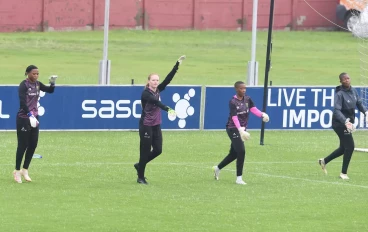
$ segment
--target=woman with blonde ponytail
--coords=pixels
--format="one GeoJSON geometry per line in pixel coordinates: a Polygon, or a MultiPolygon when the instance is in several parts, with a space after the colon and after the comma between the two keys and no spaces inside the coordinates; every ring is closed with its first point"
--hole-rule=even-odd
{"type": "Polygon", "coordinates": [[[145,172],[146,164],[154,159],[162,153],[162,146],[161,117],[161,110],[167,111],[170,114],[175,114],[175,111],[169,107],[160,102],[160,94],[171,81],[175,75],[179,67],[179,66],[186,57],[184,55],[179,58],[171,71],[166,77],[163,82],[159,84],[159,75],[155,73],[151,73],[148,77],[148,81],[141,97],[142,113],[139,124],[140,146],[140,156],[139,163],[134,164],[138,176],[137,183],[142,184],[148,184],[145,177],[145,172]]]}

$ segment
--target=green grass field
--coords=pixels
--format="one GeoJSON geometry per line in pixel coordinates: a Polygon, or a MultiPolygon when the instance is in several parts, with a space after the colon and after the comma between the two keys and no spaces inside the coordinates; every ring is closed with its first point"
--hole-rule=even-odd
{"type": "MultiPolygon", "coordinates": [[[[316,161],[330,152],[337,146],[337,139],[330,130],[323,132],[266,132],[266,146],[258,146],[259,132],[251,132],[253,138],[247,144],[247,153],[245,167],[246,186],[235,185],[235,163],[222,170],[219,182],[213,179],[211,167],[219,162],[228,153],[229,143],[225,132],[164,132],[164,153],[147,166],[147,176],[150,186],[141,186],[136,183],[136,174],[133,164],[138,158],[138,134],[133,132],[42,132],[39,147],[36,153],[43,154],[43,159],[33,159],[30,171],[33,183],[14,184],[11,173],[14,165],[15,133],[0,133],[1,149],[0,166],[0,198],[2,203],[0,209],[0,223],[3,231],[320,231],[367,231],[366,215],[368,183],[366,171],[368,161],[366,153],[355,153],[350,166],[350,181],[343,182],[338,178],[342,159],[340,158],[328,165],[329,175],[325,176],[316,161]]],[[[358,133],[355,137],[361,142],[362,134],[358,133]]]]}
{"type": "MultiPolygon", "coordinates": [[[[211,167],[221,161],[229,150],[229,140],[225,132],[201,131],[173,132],[163,131],[164,141],[163,154],[147,166],[148,187],[136,184],[136,173],[133,167],[139,156],[139,138],[137,132],[41,132],[37,153],[43,155],[43,159],[34,159],[29,170],[33,183],[16,184],[12,177],[15,162],[16,132],[0,132],[0,231],[199,231],[368,231],[367,214],[368,201],[367,154],[355,152],[349,170],[350,181],[343,181],[338,178],[341,169],[342,157],[327,165],[329,173],[326,177],[317,163],[318,159],[329,154],[338,146],[338,139],[332,130],[322,131],[266,131],[265,146],[259,146],[259,131],[251,131],[252,139],[245,144],[247,152],[244,172],[245,186],[235,185],[235,163],[231,164],[221,172],[220,181],[214,181],[211,167]]],[[[110,35],[110,58],[112,62],[112,84],[128,84],[133,77],[138,84],[143,84],[148,73],[157,72],[164,76],[181,54],[186,54],[187,58],[173,84],[231,85],[238,80],[246,80],[246,62],[250,59],[250,33],[227,32],[165,31],[113,31],[110,35]]],[[[54,32],[50,33],[26,33],[0,34],[0,67],[2,71],[0,84],[20,84],[25,67],[32,62],[40,67],[41,81],[46,82],[48,75],[55,73],[59,75],[58,84],[96,84],[98,79],[98,62],[102,56],[102,32],[54,32]]],[[[270,75],[274,85],[338,85],[337,75],[343,71],[349,72],[354,81],[358,82],[359,65],[356,40],[348,33],[328,32],[274,32],[273,67],[270,75]]],[[[258,35],[258,50],[257,59],[260,63],[260,77],[264,75],[266,33],[261,31],[258,35]]],[[[367,132],[358,131],[354,135],[357,147],[367,146],[367,132]]]]}
{"type": "MultiPolygon", "coordinates": [[[[45,156],[41,159],[33,159],[31,171],[33,183],[14,184],[11,175],[14,163],[15,133],[0,133],[2,155],[0,159],[0,197],[2,204],[0,208],[2,231],[316,231],[322,228],[326,231],[367,231],[366,217],[368,182],[366,173],[367,155],[363,153],[355,153],[350,168],[351,181],[345,182],[338,179],[341,166],[341,158],[328,165],[329,175],[325,176],[316,161],[336,148],[337,140],[331,131],[324,132],[267,132],[265,146],[258,146],[259,132],[252,132],[253,138],[247,145],[247,155],[245,169],[246,186],[235,185],[235,163],[222,171],[220,181],[213,180],[211,167],[216,164],[226,155],[229,145],[225,132],[164,132],[164,154],[148,165],[147,175],[150,186],[141,186],[136,183],[136,174],[132,164],[138,159],[138,134],[133,132],[42,132],[38,152],[45,156]]],[[[356,138],[363,138],[357,134],[356,138]]]]}
{"type": "MultiPolygon", "coordinates": [[[[173,84],[231,85],[238,80],[246,80],[247,64],[251,57],[251,32],[189,31],[140,31],[124,30],[110,32],[109,57],[112,61],[111,76],[111,84],[130,84],[133,78],[137,84],[144,84],[149,73],[156,72],[163,76],[169,72],[177,58],[184,53],[188,56],[185,65],[180,68],[180,72],[173,84]]],[[[102,59],[103,31],[94,32],[63,32],[0,34],[0,67],[2,71],[0,83],[11,84],[17,84],[22,80],[25,67],[32,63],[39,66],[42,80],[46,81],[49,75],[57,74],[61,77],[57,80],[59,84],[98,84],[98,62],[102,59]]],[[[272,68],[270,75],[273,85],[335,85],[338,80],[337,76],[342,72],[349,72],[357,84],[360,67],[357,41],[350,33],[336,32],[274,32],[273,41],[272,68]]],[[[267,32],[259,32],[257,39],[257,59],[260,63],[259,72],[260,85],[263,83],[267,38],[267,32]]]]}

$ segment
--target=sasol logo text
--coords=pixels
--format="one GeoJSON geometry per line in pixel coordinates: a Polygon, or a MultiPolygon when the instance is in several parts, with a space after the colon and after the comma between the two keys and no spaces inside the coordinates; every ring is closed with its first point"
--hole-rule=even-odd
{"type": "Polygon", "coordinates": [[[141,104],[141,100],[136,100],[132,102],[132,104],[130,100],[119,100],[115,103],[114,101],[110,100],[101,100],[97,106],[97,100],[84,100],[82,103],[82,109],[86,113],[82,114],[82,118],[94,118],[98,117],[103,118],[128,118],[132,116],[132,114],[134,118],[140,118],[141,116],[140,112],[141,104]],[[139,108],[139,112],[138,109],[136,109],[139,108]]]}

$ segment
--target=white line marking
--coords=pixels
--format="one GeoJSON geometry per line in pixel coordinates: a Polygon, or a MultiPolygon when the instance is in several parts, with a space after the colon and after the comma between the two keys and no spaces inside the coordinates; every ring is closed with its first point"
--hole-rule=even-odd
{"type": "MultiPolygon", "coordinates": [[[[362,185],[349,184],[345,181],[335,182],[317,180],[302,178],[287,176],[269,174],[265,173],[253,172],[248,172],[246,173],[257,175],[274,178],[288,179],[291,180],[297,180],[310,182],[324,184],[328,184],[344,186],[356,187],[361,188],[368,189],[368,186],[362,185]]],[[[57,163],[37,164],[37,166],[91,166],[98,165],[96,166],[103,165],[133,165],[133,162],[122,162],[118,163],[114,162],[108,162],[90,163],[76,162],[74,163],[57,163]]],[[[201,169],[211,169],[211,163],[174,163],[169,162],[167,163],[150,163],[150,165],[173,165],[191,167],[201,169]],[[199,164],[205,164],[209,167],[197,166],[199,164]],[[193,164],[198,164],[194,166],[193,164]]],[[[237,172],[233,169],[225,169],[227,168],[221,170],[224,171],[237,172]]],[[[296,162],[301,164],[306,163],[317,163],[315,162],[311,162],[296,162]]],[[[0,164],[2,166],[9,166],[14,164],[0,164]]],[[[278,163],[290,163],[288,162],[275,162],[278,163]]],[[[265,163],[276,163],[274,162],[262,162],[265,163]]],[[[253,163],[259,163],[258,161],[253,163]]],[[[362,162],[367,162],[366,160],[362,162]]],[[[315,167],[318,168],[318,166],[315,167]]],[[[250,163],[252,162],[247,162],[250,163]]]]}
{"type": "MultiPolygon", "coordinates": [[[[132,165],[135,163],[133,162],[90,162],[92,163],[84,162],[72,162],[70,163],[37,163],[38,166],[80,166],[107,165],[132,165]]],[[[286,162],[279,161],[261,162],[263,161],[247,162],[246,160],[245,164],[317,164],[318,166],[318,161],[284,161],[286,162]]],[[[159,163],[153,162],[155,163],[150,163],[150,165],[183,165],[183,166],[187,165],[189,166],[193,164],[208,165],[213,165],[216,163],[208,162],[177,162],[159,163]]],[[[0,163],[0,166],[10,166],[15,165],[12,163],[0,163]]],[[[363,160],[359,161],[352,161],[355,163],[367,163],[368,161],[368,160],[363,160]]],[[[341,163],[341,161],[332,161],[329,163],[341,163]]]]}
{"type": "Polygon", "coordinates": [[[355,187],[364,188],[368,189],[368,186],[361,185],[349,184],[341,180],[341,182],[333,182],[316,180],[301,178],[287,176],[275,175],[268,174],[264,173],[248,172],[248,173],[258,175],[267,176],[265,177],[280,178],[285,179],[298,180],[311,182],[316,183],[331,184],[335,185],[348,186],[355,187]]]}

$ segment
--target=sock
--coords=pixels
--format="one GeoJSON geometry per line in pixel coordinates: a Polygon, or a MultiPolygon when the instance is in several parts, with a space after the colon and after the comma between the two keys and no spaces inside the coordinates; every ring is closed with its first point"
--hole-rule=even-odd
{"type": "Polygon", "coordinates": [[[242,176],[237,176],[237,181],[241,181],[242,180],[242,176]]]}

